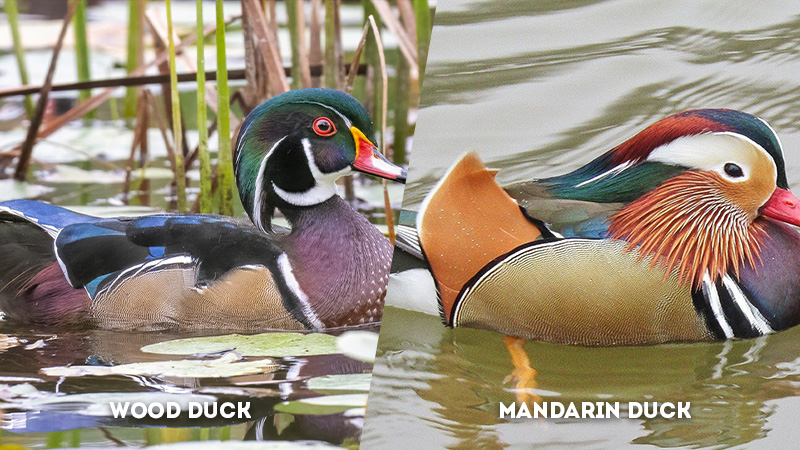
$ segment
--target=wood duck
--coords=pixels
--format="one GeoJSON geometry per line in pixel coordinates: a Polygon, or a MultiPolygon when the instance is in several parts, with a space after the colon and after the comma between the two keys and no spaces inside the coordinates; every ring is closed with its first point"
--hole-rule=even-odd
{"type": "Polygon", "coordinates": [[[800,323],[800,233],[789,225],[800,226],[800,201],[789,190],[781,145],[773,129],[763,120],[743,112],[721,109],[701,109],[682,112],[661,120],[582,167],[564,175],[511,185],[503,189],[494,180],[495,171],[487,170],[473,153],[462,157],[427,196],[416,216],[416,230],[405,227],[398,241],[408,254],[424,255],[435,280],[441,316],[447,325],[487,328],[523,338],[587,345],[648,344],[665,342],[754,337],[791,327],[800,323]]]}
{"type": "Polygon", "coordinates": [[[354,98],[342,92],[326,89],[295,90],[269,99],[247,115],[235,147],[234,168],[241,199],[252,224],[225,216],[166,214],[134,218],[100,219],[36,201],[17,200],[0,203],[0,308],[9,320],[36,325],[81,325],[118,329],[318,329],[380,321],[392,250],[390,242],[377,229],[336,195],[335,180],[354,170],[405,183],[406,171],[388,162],[375,147],[371,121],[365,108],[354,98]],[[271,220],[276,208],[289,220],[291,232],[273,230],[271,220]]]}

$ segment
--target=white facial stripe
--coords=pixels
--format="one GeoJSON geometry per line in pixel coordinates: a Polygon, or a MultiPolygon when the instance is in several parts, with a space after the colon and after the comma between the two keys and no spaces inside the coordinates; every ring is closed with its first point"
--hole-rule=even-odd
{"type": "Polygon", "coordinates": [[[330,182],[335,182],[338,178],[351,172],[353,170],[348,166],[338,172],[328,173],[324,173],[320,171],[315,161],[312,149],[312,144],[308,138],[303,138],[301,141],[308,162],[308,166],[314,179],[316,180],[318,185],[330,182]]]}
{"type": "Polygon", "coordinates": [[[305,316],[314,327],[318,329],[324,328],[324,326],[311,307],[308,297],[301,288],[295,277],[294,277],[292,268],[287,256],[286,253],[282,253],[277,260],[280,271],[289,289],[293,292],[300,302],[305,316]]]}
{"type": "MultiPolygon", "coordinates": [[[[761,152],[772,162],[772,157],[759,145],[747,137],[737,133],[727,132],[716,132],[682,137],[654,149],[648,157],[646,161],[655,161],[667,164],[684,166],[695,169],[716,171],[731,182],[743,182],[749,179],[753,169],[751,165],[754,160],[752,153],[753,148],[761,152]],[[724,171],[725,163],[733,162],[741,167],[744,176],[736,178],[728,176],[724,171]]],[[[777,180],[777,168],[773,162],[773,171],[777,180]]]]}
{"type": "Polygon", "coordinates": [[[266,165],[268,160],[279,145],[288,136],[284,136],[275,143],[266,154],[262,160],[259,169],[256,181],[253,203],[253,219],[254,223],[262,232],[266,232],[262,224],[261,215],[261,207],[263,200],[263,178],[266,165]]]}
{"type": "Polygon", "coordinates": [[[312,188],[302,192],[289,192],[282,189],[273,182],[272,185],[276,194],[285,201],[291,204],[299,206],[308,206],[322,203],[338,193],[335,182],[338,178],[351,172],[351,168],[348,166],[338,172],[328,173],[321,172],[315,162],[311,146],[312,145],[309,139],[305,138],[301,141],[307,161],[309,169],[315,181],[315,185],[312,188]]]}
{"type": "Polygon", "coordinates": [[[327,105],[317,102],[305,101],[303,102],[298,102],[301,103],[313,104],[317,105],[334,112],[336,114],[344,121],[347,126],[348,131],[352,125],[352,123],[347,117],[342,114],[337,110],[327,105]]]}

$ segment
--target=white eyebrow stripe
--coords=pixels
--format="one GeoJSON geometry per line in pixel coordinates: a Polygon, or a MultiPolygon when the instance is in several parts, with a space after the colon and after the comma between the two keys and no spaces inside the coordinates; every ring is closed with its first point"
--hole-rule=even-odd
{"type": "Polygon", "coordinates": [[[334,112],[336,114],[344,121],[348,128],[348,129],[352,127],[352,122],[345,116],[337,110],[329,106],[322,103],[309,101],[304,101],[299,103],[314,104],[334,112]]]}
{"type": "Polygon", "coordinates": [[[783,157],[784,153],[783,152],[783,147],[778,134],[777,133],[770,124],[763,119],[759,117],[756,118],[763,123],[772,133],[775,137],[778,143],[778,150],[781,156],[783,157]]]}

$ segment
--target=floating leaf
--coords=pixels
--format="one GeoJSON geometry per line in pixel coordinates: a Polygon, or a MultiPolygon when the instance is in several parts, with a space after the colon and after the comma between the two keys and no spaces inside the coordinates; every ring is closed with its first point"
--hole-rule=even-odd
{"type": "Polygon", "coordinates": [[[39,197],[53,190],[53,188],[19,181],[12,179],[2,179],[0,182],[0,201],[3,201],[22,198],[34,198],[39,197]]]}
{"type": "Polygon", "coordinates": [[[337,340],[337,346],[340,352],[351,358],[370,363],[374,363],[377,349],[378,339],[378,334],[370,331],[348,331],[339,336],[337,340]]]}
{"type": "Polygon", "coordinates": [[[44,368],[40,370],[45,375],[63,377],[126,375],[175,377],[198,378],[212,378],[229,377],[261,373],[277,368],[273,361],[268,359],[244,362],[234,362],[241,358],[234,353],[230,352],[215,360],[188,360],[133,363],[114,366],[73,366],[44,368]]]}
{"type": "Polygon", "coordinates": [[[357,408],[365,408],[367,401],[367,394],[344,394],[310,398],[280,403],[274,407],[276,411],[294,414],[302,414],[325,415],[340,413],[357,408]]]}
{"type": "MultiPolygon", "coordinates": [[[[54,171],[42,172],[39,177],[40,180],[49,183],[97,184],[115,184],[124,182],[125,175],[124,171],[85,170],[74,166],[60,164],[56,166],[54,171]]],[[[170,169],[164,168],[153,167],[141,170],[137,170],[132,173],[135,178],[140,178],[168,180],[174,177],[173,173],[170,169]]]]}
{"type": "Polygon", "coordinates": [[[7,384],[0,385],[0,400],[7,401],[12,401],[19,398],[26,398],[40,395],[40,391],[32,385],[28,383],[22,383],[15,385],[5,385],[7,384]]]}
{"type": "Polygon", "coordinates": [[[312,378],[307,381],[308,388],[318,393],[323,394],[363,393],[369,391],[371,379],[371,374],[344,374],[330,375],[312,378]]]}
{"type": "Polygon", "coordinates": [[[141,350],[148,353],[170,354],[175,355],[188,355],[200,353],[212,353],[224,350],[233,350],[244,356],[262,356],[285,357],[320,355],[338,353],[336,341],[336,337],[320,333],[310,334],[277,332],[252,335],[244,335],[236,334],[220,336],[180,339],[145,346],[141,350]]]}

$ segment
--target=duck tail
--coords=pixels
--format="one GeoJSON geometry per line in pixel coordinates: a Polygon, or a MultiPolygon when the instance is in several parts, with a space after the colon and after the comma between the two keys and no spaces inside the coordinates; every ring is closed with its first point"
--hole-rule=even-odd
{"type": "Polygon", "coordinates": [[[1,215],[0,220],[0,258],[0,309],[6,317],[16,322],[43,325],[59,325],[83,323],[89,308],[90,300],[84,289],[76,289],[69,285],[55,257],[52,238],[45,229],[18,216],[1,215]]]}

